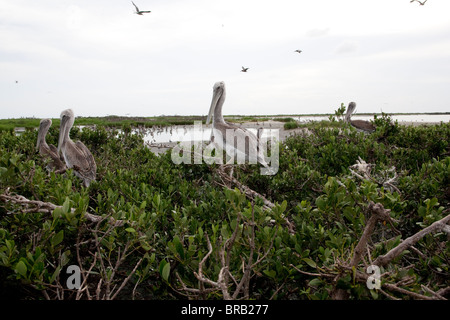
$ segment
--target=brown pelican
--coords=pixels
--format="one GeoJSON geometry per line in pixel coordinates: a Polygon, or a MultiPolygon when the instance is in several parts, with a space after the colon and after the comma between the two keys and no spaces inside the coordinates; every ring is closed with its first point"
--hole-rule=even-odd
{"type": "Polygon", "coordinates": [[[226,95],[225,84],[223,81],[214,83],[213,92],[213,96],[206,123],[208,125],[213,117],[212,129],[213,127],[211,141],[222,149],[226,151],[226,153],[234,159],[234,155],[237,155],[239,164],[239,159],[248,159],[250,163],[260,163],[267,168],[268,166],[261,148],[259,148],[260,141],[252,132],[233,124],[225,122],[222,113],[222,109],[226,95]],[[232,134],[232,139],[227,138],[227,131],[232,134]],[[237,145],[235,145],[235,140],[237,140],[237,145]],[[246,141],[248,138],[248,146],[246,141]]]}
{"type": "Polygon", "coordinates": [[[47,170],[63,171],[67,168],[64,162],[64,158],[60,155],[57,148],[53,144],[48,145],[45,139],[47,133],[52,123],[51,119],[42,119],[40,122],[36,147],[42,157],[48,161],[46,168],[47,170]]]}
{"type": "Polygon", "coordinates": [[[242,66],[242,68],[241,72],[247,72],[247,71],[249,68],[248,67],[246,68],[242,66]]]}
{"type": "Polygon", "coordinates": [[[296,50],[294,52],[302,53],[301,52],[303,51],[301,50],[296,50]]]}
{"type": "Polygon", "coordinates": [[[64,158],[65,162],[68,168],[73,168],[75,175],[82,179],[85,186],[88,187],[91,181],[95,180],[96,176],[96,164],[93,155],[85,145],[80,141],[74,142],[69,138],[69,133],[74,123],[74,112],[70,109],[62,111],[60,118],[61,118],[59,139],[58,146],[58,153],[60,150],[64,158]]]}
{"type": "Polygon", "coordinates": [[[143,15],[143,13],[149,13],[152,11],[140,11],[136,5],[135,5],[133,1],[131,1],[135,8],[136,8],[136,12],[135,13],[139,15],[143,15]]]}
{"type": "Polygon", "coordinates": [[[356,107],[356,103],[354,102],[350,102],[348,106],[348,107],[345,118],[345,122],[350,123],[350,125],[357,129],[358,131],[362,131],[367,133],[371,133],[375,131],[375,127],[371,122],[363,120],[351,120],[351,116],[353,112],[354,112],[356,107]]]}

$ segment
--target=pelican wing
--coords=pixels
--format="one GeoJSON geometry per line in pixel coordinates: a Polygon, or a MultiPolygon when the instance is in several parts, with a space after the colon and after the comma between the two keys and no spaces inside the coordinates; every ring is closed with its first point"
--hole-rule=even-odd
{"type": "Polygon", "coordinates": [[[47,162],[47,169],[50,170],[62,170],[66,168],[66,166],[64,162],[64,160],[58,153],[57,148],[53,145],[41,145],[39,151],[45,162],[47,162]]]}
{"type": "Polygon", "coordinates": [[[352,126],[356,128],[357,129],[368,132],[372,132],[376,130],[375,126],[371,123],[369,121],[361,120],[351,120],[350,122],[352,126]]]}
{"type": "Polygon", "coordinates": [[[64,166],[65,166],[64,161],[64,156],[63,158],[62,154],[58,153],[58,151],[56,147],[50,143],[49,148],[54,155],[55,159],[56,159],[60,158],[59,159],[64,166]]]}
{"type": "Polygon", "coordinates": [[[96,169],[97,169],[95,160],[92,154],[88,148],[80,141],[76,141],[76,145],[83,155],[87,166],[82,167],[84,171],[93,173],[95,178],[96,169]]]}
{"type": "Polygon", "coordinates": [[[133,1],[131,1],[134,6],[135,7],[137,12],[139,12],[139,10],[137,6],[135,5],[133,1]]]}
{"type": "Polygon", "coordinates": [[[218,126],[213,130],[215,136],[220,134],[222,139],[215,139],[215,143],[221,148],[225,150],[229,156],[233,157],[237,155],[238,162],[245,159],[245,162],[254,163],[258,162],[267,167],[262,151],[259,147],[259,141],[255,134],[247,129],[228,123],[218,126]]]}

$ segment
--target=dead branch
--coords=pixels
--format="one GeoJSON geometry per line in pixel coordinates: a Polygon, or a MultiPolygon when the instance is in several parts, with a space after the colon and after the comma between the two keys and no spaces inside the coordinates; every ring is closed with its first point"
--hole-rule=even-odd
{"type": "Polygon", "coordinates": [[[234,177],[227,174],[222,170],[218,169],[216,171],[222,179],[226,182],[231,183],[237,186],[239,190],[245,194],[248,198],[252,200],[256,200],[256,198],[260,198],[263,201],[265,209],[270,209],[275,207],[275,204],[274,204],[263,196],[257,192],[253,190],[247,186],[243,184],[235,178],[234,177]]]}
{"type": "MultiPolygon", "coordinates": [[[[276,230],[267,249],[262,255],[258,254],[255,262],[254,257],[256,249],[255,236],[255,229],[256,225],[254,217],[254,209],[252,205],[252,214],[251,221],[247,223],[252,229],[248,238],[250,251],[246,262],[242,256],[242,276],[239,281],[234,277],[230,269],[231,252],[238,234],[239,228],[239,223],[242,217],[238,214],[236,226],[230,238],[222,245],[221,237],[219,240],[219,256],[221,268],[216,282],[204,276],[203,269],[205,263],[212,253],[213,249],[207,233],[206,237],[208,249],[208,252],[199,263],[198,272],[194,272],[195,277],[200,281],[200,284],[207,284],[213,287],[212,291],[221,290],[224,300],[236,300],[241,293],[244,299],[249,299],[250,281],[254,268],[264,260],[272,249],[275,238],[277,234],[276,230]],[[230,293],[230,288],[229,281],[230,277],[236,287],[233,293],[230,293]]],[[[200,294],[206,291],[204,288],[196,289],[188,288],[178,276],[180,282],[182,286],[182,290],[189,293],[195,293],[200,294]]]]}
{"type": "Polygon", "coordinates": [[[382,204],[370,201],[368,206],[368,210],[372,212],[372,214],[369,219],[364,230],[359,242],[355,248],[355,252],[353,257],[350,263],[350,266],[356,266],[360,261],[364,252],[366,251],[367,244],[373,232],[378,221],[390,221],[390,210],[384,208],[382,204]]]}
{"type": "Polygon", "coordinates": [[[404,240],[397,246],[384,255],[378,256],[374,263],[376,265],[380,266],[384,266],[391,262],[394,259],[399,256],[402,252],[408,248],[413,245],[426,235],[434,232],[438,232],[448,227],[448,222],[450,222],[450,214],[445,217],[435,222],[429,226],[404,240]]]}
{"type": "Polygon", "coordinates": [[[385,170],[375,177],[371,172],[374,165],[369,163],[369,164],[359,157],[357,161],[356,159],[356,164],[349,167],[351,174],[361,180],[366,180],[371,181],[375,183],[384,187],[392,192],[396,192],[400,194],[401,192],[395,185],[397,182],[398,176],[395,170],[395,167],[392,167],[386,170],[385,170]],[[393,173],[393,177],[389,178],[389,173],[393,173]],[[355,171],[351,169],[357,170],[355,171]]]}
{"type": "Polygon", "coordinates": [[[222,265],[222,267],[219,273],[218,280],[217,282],[211,280],[207,278],[203,275],[203,266],[206,261],[211,254],[213,250],[211,243],[207,234],[206,235],[205,233],[208,247],[208,252],[199,264],[199,268],[198,273],[194,272],[195,277],[200,281],[204,283],[206,283],[212,286],[221,290],[223,295],[224,300],[231,300],[231,297],[228,291],[228,289],[224,280],[224,276],[225,272],[228,267],[222,265]]]}
{"type": "MultiPolygon", "coordinates": [[[[229,189],[232,184],[236,185],[241,192],[248,198],[254,202],[258,197],[263,201],[264,205],[263,204],[263,209],[268,210],[274,208],[275,204],[270,201],[262,195],[243,184],[234,177],[226,174],[222,169],[215,170],[221,178],[225,183],[221,185],[229,189]]],[[[289,230],[290,234],[295,234],[295,227],[293,223],[289,221],[288,217],[283,217],[289,230]]]]}
{"type": "MultiPolygon", "coordinates": [[[[22,213],[31,213],[36,212],[43,213],[47,213],[51,214],[56,208],[62,208],[62,207],[49,202],[45,202],[36,200],[30,200],[20,195],[10,195],[7,189],[6,192],[0,195],[0,200],[6,203],[18,204],[23,207],[21,214],[22,213]]],[[[88,221],[95,222],[103,221],[103,217],[93,214],[86,212],[85,211],[84,216],[88,221]]],[[[109,223],[115,226],[120,226],[124,225],[125,221],[123,220],[117,220],[111,217],[109,219],[109,223]]],[[[76,210],[72,207],[71,211],[73,214],[76,210]]]]}

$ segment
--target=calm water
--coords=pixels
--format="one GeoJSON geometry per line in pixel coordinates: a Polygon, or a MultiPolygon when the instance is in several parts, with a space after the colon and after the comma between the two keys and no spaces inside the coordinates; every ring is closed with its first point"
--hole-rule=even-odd
{"type": "MultiPolygon", "coordinates": [[[[150,144],[156,144],[183,141],[207,141],[210,139],[211,131],[211,127],[203,125],[200,131],[193,126],[176,126],[160,128],[151,131],[145,137],[145,141],[150,144]]],[[[401,124],[402,122],[415,123],[419,124],[422,123],[429,123],[450,122],[450,115],[419,114],[421,115],[392,115],[391,117],[393,121],[397,120],[401,124]]],[[[297,121],[305,123],[306,122],[328,120],[330,116],[298,116],[293,118],[297,121]]],[[[373,116],[368,115],[366,116],[357,114],[352,116],[352,119],[373,120],[373,116]]],[[[266,137],[272,136],[275,134],[269,129],[264,129],[261,136],[266,137]]],[[[248,130],[252,131],[254,134],[258,133],[256,129],[249,128],[248,130]]],[[[263,122],[259,122],[260,126],[263,122]]]]}
{"type": "MultiPolygon", "coordinates": [[[[429,123],[450,122],[450,114],[441,115],[427,114],[420,114],[418,115],[392,115],[391,117],[393,121],[397,120],[401,125],[401,122],[424,123],[429,123]]],[[[327,116],[300,116],[296,117],[292,117],[296,120],[301,122],[316,121],[327,120],[330,118],[327,116]]],[[[352,116],[352,119],[369,120],[373,120],[373,115],[358,115],[356,114],[352,116]]]]}
{"type": "MultiPolygon", "coordinates": [[[[206,126],[204,125],[200,128],[193,126],[189,126],[174,126],[162,128],[155,130],[150,129],[148,133],[144,136],[144,141],[149,144],[155,144],[176,142],[187,141],[209,141],[211,134],[211,126],[206,126]]],[[[267,129],[262,129],[261,132],[261,137],[266,138],[272,136],[276,136],[275,130],[267,129]]],[[[252,132],[252,133],[257,134],[257,129],[251,128],[246,129],[252,132]]]]}

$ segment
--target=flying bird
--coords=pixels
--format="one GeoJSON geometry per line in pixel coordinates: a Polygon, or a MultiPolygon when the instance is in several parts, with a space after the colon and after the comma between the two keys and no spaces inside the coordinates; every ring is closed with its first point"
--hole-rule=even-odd
{"type": "Polygon", "coordinates": [[[57,148],[53,144],[48,145],[45,138],[49,129],[52,124],[51,119],[42,119],[40,122],[36,147],[37,150],[46,162],[47,162],[46,169],[50,171],[54,170],[57,171],[65,171],[66,167],[63,157],[59,153],[57,148]]]}
{"type": "Polygon", "coordinates": [[[135,8],[136,8],[136,12],[135,13],[139,15],[143,15],[143,13],[149,13],[152,11],[143,11],[139,10],[139,9],[133,1],[131,1],[135,8]]]}
{"type": "Polygon", "coordinates": [[[97,167],[93,155],[85,145],[81,141],[73,142],[69,136],[70,129],[72,128],[75,119],[73,111],[70,108],[62,112],[60,116],[60,129],[58,147],[58,153],[61,152],[68,168],[73,168],[75,175],[82,179],[85,186],[88,187],[92,181],[96,179],[96,173],[97,167]]]}
{"type": "Polygon", "coordinates": [[[247,72],[247,71],[249,68],[248,67],[246,68],[242,66],[242,68],[241,72],[247,72]]]}
{"type": "Polygon", "coordinates": [[[303,50],[298,50],[298,49],[293,52],[296,52],[301,53],[302,51],[303,50]]]}
{"type": "Polygon", "coordinates": [[[414,2],[418,2],[419,4],[423,6],[427,1],[427,0],[420,2],[422,1],[416,0],[411,0],[410,3],[414,2]]]}
{"type": "Polygon", "coordinates": [[[256,135],[246,129],[225,121],[222,114],[222,109],[226,95],[225,84],[222,80],[221,82],[216,82],[213,87],[213,96],[209,112],[207,117],[206,124],[208,124],[212,121],[212,131],[211,142],[217,145],[220,149],[225,150],[228,155],[233,158],[236,154],[238,159],[243,159],[247,160],[251,163],[260,163],[267,168],[268,166],[261,148],[259,148],[260,142],[256,135]],[[233,133],[233,139],[226,139],[227,135],[227,131],[233,133]],[[240,140],[246,143],[239,143],[240,140]],[[235,138],[238,142],[236,146],[235,138]],[[248,138],[248,143],[245,142],[248,138]]]}
{"type": "Polygon", "coordinates": [[[354,102],[350,102],[346,113],[345,120],[348,123],[358,131],[367,133],[371,133],[375,131],[377,129],[376,128],[371,122],[363,120],[351,120],[351,116],[353,112],[354,112],[356,107],[356,103],[354,102]]]}

